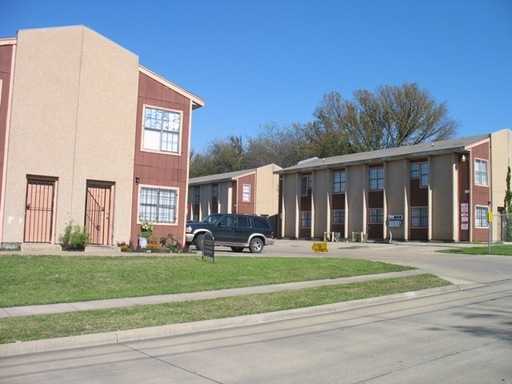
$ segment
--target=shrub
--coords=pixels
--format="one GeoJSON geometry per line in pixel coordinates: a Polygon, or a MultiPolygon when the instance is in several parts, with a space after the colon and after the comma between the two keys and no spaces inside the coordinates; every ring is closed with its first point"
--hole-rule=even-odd
{"type": "Polygon", "coordinates": [[[64,233],[59,238],[61,245],[64,250],[81,251],[85,250],[85,246],[89,239],[89,235],[85,227],[86,226],[73,225],[71,221],[65,228],[64,233]]]}

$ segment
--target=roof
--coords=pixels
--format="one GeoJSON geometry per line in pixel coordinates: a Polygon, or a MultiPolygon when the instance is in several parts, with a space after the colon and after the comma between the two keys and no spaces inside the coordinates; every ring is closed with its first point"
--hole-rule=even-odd
{"type": "Polygon", "coordinates": [[[331,157],[321,159],[315,158],[300,162],[296,165],[274,172],[277,174],[296,173],[295,172],[329,168],[342,165],[344,166],[361,164],[371,162],[379,162],[407,158],[411,159],[433,155],[468,151],[472,146],[490,138],[489,134],[476,136],[425,143],[414,145],[385,149],[331,157]]]}
{"type": "Polygon", "coordinates": [[[254,169],[242,170],[219,174],[203,176],[189,179],[189,186],[195,185],[208,184],[215,182],[219,182],[230,181],[252,173],[256,173],[256,168],[252,168],[254,169]]]}

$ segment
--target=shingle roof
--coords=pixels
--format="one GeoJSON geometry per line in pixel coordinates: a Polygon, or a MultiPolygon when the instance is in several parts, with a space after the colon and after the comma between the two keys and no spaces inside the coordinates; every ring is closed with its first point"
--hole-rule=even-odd
{"type": "Polygon", "coordinates": [[[208,184],[215,182],[219,182],[228,181],[256,172],[256,168],[244,170],[225,173],[212,175],[203,176],[189,179],[189,186],[195,185],[208,184]]]}
{"type": "Polygon", "coordinates": [[[436,155],[461,151],[466,151],[475,144],[489,138],[489,134],[475,136],[420,144],[380,150],[330,157],[321,159],[315,158],[303,161],[293,166],[274,172],[277,174],[294,173],[300,171],[307,171],[316,169],[329,168],[339,165],[352,165],[364,163],[371,161],[382,161],[403,158],[411,158],[424,157],[430,155],[436,155]]]}

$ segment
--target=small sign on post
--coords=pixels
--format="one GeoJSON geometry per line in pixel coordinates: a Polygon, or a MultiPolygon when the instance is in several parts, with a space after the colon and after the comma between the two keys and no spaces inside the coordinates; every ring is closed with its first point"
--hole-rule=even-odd
{"type": "Polygon", "coordinates": [[[312,247],[312,249],[315,253],[324,252],[328,252],[327,245],[327,243],[325,242],[319,242],[317,243],[315,242],[312,247]]]}
{"type": "Polygon", "coordinates": [[[207,258],[211,258],[214,263],[215,246],[214,239],[211,233],[205,233],[203,237],[202,252],[202,259],[207,258]]]}

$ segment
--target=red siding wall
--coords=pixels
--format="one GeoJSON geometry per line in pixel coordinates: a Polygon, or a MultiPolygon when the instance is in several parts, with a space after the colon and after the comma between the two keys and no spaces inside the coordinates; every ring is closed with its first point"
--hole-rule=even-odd
{"type": "MultiPolygon", "coordinates": [[[[471,159],[470,170],[473,174],[473,180],[475,180],[475,159],[488,160],[488,186],[482,186],[473,184],[471,189],[472,199],[471,216],[475,217],[476,206],[488,206],[490,199],[490,190],[489,185],[491,184],[490,161],[489,162],[490,154],[489,141],[472,148],[471,153],[471,159]]],[[[474,218],[471,223],[473,227],[473,235],[472,241],[488,241],[488,228],[476,228],[474,218]]]]}
{"type": "MultiPolygon", "coordinates": [[[[174,237],[180,244],[184,244],[184,231],[186,223],[186,205],[188,162],[190,107],[191,101],[182,95],[140,72],[139,77],[139,93],[137,109],[134,173],[133,177],[140,176],[140,184],[147,185],[178,188],[177,225],[166,225],[156,226],[153,233],[158,238],[172,233],[174,237]],[[183,111],[182,121],[181,142],[181,151],[180,155],[154,153],[141,151],[143,117],[144,105],[148,105],[168,109],[183,111]]],[[[138,209],[138,185],[134,183],[134,196],[132,210],[132,224],[131,238],[135,245],[141,228],[137,218],[138,209]]]]}
{"type": "Polygon", "coordinates": [[[248,214],[255,214],[256,183],[256,174],[251,174],[246,176],[240,177],[237,184],[237,189],[235,192],[237,195],[237,213],[248,214]],[[243,188],[244,184],[250,185],[250,201],[246,202],[243,201],[243,188]]]}

